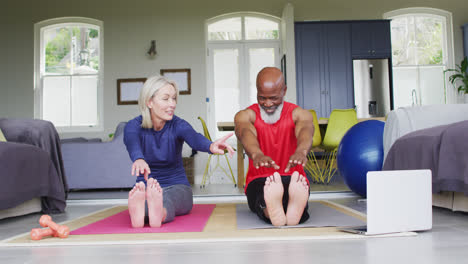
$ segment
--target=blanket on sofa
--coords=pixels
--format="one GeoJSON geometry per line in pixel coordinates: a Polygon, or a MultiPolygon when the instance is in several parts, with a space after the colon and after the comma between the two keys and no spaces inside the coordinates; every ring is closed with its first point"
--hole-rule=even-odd
{"type": "Polygon", "coordinates": [[[397,139],[409,133],[420,129],[424,129],[441,125],[446,125],[466,120],[468,120],[468,116],[466,114],[468,111],[468,104],[445,104],[441,105],[429,105],[405,107],[399,108],[390,112],[387,118],[384,131],[384,161],[390,148],[397,139]]]}
{"type": "Polygon", "coordinates": [[[0,187],[0,210],[11,208],[37,197],[41,197],[41,208],[44,213],[56,213],[63,212],[66,205],[65,196],[65,192],[62,184],[57,181],[57,172],[47,152],[35,146],[20,143],[10,142],[0,142],[0,177],[2,180],[0,187]]]}
{"type": "Polygon", "coordinates": [[[431,169],[432,173],[432,192],[437,193],[441,191],[447,191],[462,192],[468,196],[468,120],[456,123],[417,130],[397,139],[390,149],[383,165],[383,170],[400,170],[423,169],[431,169]]]}
{"type": "MultiPolygon", "coordinates": [[[[65,206],[60,204],[65,203],[68,190],[68,185],[66,179],[62,157],[59,136],[53,124],[48,121],[33,119],[24,119],[0,118],[0,127],[8,142],[16,142],[35,146],[47,153],[51,165],[55,172],[51,172],[49,184],[49,189],[61,189],[59,197],[54,198],[59,200],[58,204],[55,204],[43,199],[42,208],[44,212],[62,212],[65,206]]],[[[11,177],[12,170],[8,172],[2,170],[0,173],[0,178],[11,177]]],[[[33,178],[31,183],[27,181],[32,179],[22,179],[25,180],[20,185],[32,185],[38,182],[33,178]]],[[[2,186],[2,188],[11,188],[15,190],[20,189],[15,186],[2,186]]],[[[36,177],[44,177],[41,175],[36,175],[36,177]]],[[[44,185],[40,185],[44,188],[48,188],[44,185]]],[[[51,190],[44,190],[45,193],[51,190]]],[[[42,182],[43,179],[37,180],[42,182]]]]}

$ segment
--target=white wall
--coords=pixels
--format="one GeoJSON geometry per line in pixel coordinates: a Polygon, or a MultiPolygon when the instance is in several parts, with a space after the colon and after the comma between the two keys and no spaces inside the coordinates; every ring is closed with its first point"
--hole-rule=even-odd
{"type": "MultiPolygon", "coordinates": [[[[208,18],[229,12],[248,11],[262,12],[280,17],[287,2],[293,3],[295,21],[312,20],[331,20],[372,19],[381,18],[383,13],[395,9],[413,6],[426,6],[448,10],[454,14],[455,62],[459,61],[463,58],[461,25],[468,22],[468,6],[461,0],[434,1],[420,0],[398,0],[394,1],[374,0],[363,0],[345,1],[341,0],[321,1],[299,0],[286,1],[282,0],[196,1],[185,0],[165,1],[136,0],[132,1],[105,0],[95,1],[88,0],[78,1],[64,0],[59,2],[51,0],[37,1],[29,0],[25,1],[10,1],[3,5],[0,26],[2,34],[0,47],[0,117],[33,117],[33,24],[49,18],[68,16],[79,16],[95,18],[103,21],[105,34],[104,108],[105,132],[86,135],[103,137],[113,131],[119,121],[129,119],[138,114],[136,106],[116,106],[116,78],[146,77],[158,72],[162,68],[192,68],[192,94],[180,97],[177,114],[195,125],[198,125],[197,115],[206,116],[205,96],[206,97],[204,22],[208,18]],[[146,58],[145,53],[152,39],[156,39],[158,54],[155,60],[146,58]]],[[[289,89],[288,93],[295,93],[295,89],[289,89]]],[[[296,95],[287,95],[294,100],[296,95]]]]}

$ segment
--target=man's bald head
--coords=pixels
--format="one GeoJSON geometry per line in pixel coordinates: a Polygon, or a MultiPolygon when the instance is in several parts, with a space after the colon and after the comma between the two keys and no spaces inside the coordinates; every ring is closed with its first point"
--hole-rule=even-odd
{"type": "Polygon", "coordinates": [[[257,76],[257,101],[259,106],[261,110],[262,118],[265,122],[270,123],[275,123],[280,117],[283,103],[283,99],[286,93],[287,88],[284,81],[284,77],[282,73],[278,68],[270,67],[266,67],[259,72],[257,76]]]}
{"type": "Polygon", "coordinates": [[[282,73],[278,68],[272,67],[265,67],[258,73],[256,82],[257,90],[261,90],[265,89],[269,90],[273,89],[274,90],[286,88],[283,74],[282,73]]]}

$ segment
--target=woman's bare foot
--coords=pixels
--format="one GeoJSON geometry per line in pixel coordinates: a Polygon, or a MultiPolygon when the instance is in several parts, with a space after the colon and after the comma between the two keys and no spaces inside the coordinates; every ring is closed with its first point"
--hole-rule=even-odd
{"type": "Polygon", "coordinates": [[[305,177],[301,175],[296,171],[291,175],[291,179],[288,190],[289,196],[288,205],[286,215],[286,225],[297,225],[301,218],[308,201],[309,193],[309,187],[305,177]]]}
{"type": "Polygon", "coordinates": [[[281,177],[276,171],[273,175],[268,177],[265,182],[264,189],[264,198],[266,205],[265,215],[269,218],[274,226],[282,226],[286,224],[286,218],[282,202],[284,190],[282,182],[281,177]]]}
{"type": "Polygon", "coordinates": [[[145,190],[145,184],[142,182],[138,182],[129,193],[128,204],[129,212],[131,220],[132,226],[134,228],[140,228],[144,226],[145,210],[145,199],[146,195],[145,190]]]}
{"type": "Polygon", "coordinates": [[[149,223],[151,227],[160,227],[166,215],[166,211],[163,207],[163,191],[156,179],[150,178],[147,182],[147,186],[146,197],[148,205],[148,209],[149,223]]]}

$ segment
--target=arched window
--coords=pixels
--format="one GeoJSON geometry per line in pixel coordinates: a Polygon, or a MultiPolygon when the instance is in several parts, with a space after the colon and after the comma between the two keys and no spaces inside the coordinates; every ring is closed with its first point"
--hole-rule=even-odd
{"type": "Polygon", "coordinates": [[[404,106],[417,105],[442,104],[456,100],[453,91],[447,85],[447,78],[445,78],[444,70],[453,67],[453,50],[452,19],[451,13],[442,10],[429,8],[406,8],[388,12],[383,16],[391,20],[392,52],[393,74],[394,106],[396,108],[404,106]]]}
{"type": "MultiPolygon", "coordinates": [[[[207,58],[208,104],[208,124],[211,131],[217,131],[216,123],[221,121],[233,121],[234,115],[240,110],[245,108],[256,101],[256,76],[261,69],[268,66],[280,67],[280,18],[256,13],[234,13],[220,16],[210,19],[206,23],[207,58]]],[[[217,137],[221,135],[218,131],[217,137]]]]}
{"type": "Polygon", "coordinates": [[[93,19],[83,18],[59,18],[40,22],[35,25],[35,97],[34,101],[35,107],[35,117],[51,121],[57,128],[61,132],[96,131],[102,129],[102,73],[103,59],[102,37],[103,33],[102,22],[93,19]]]}

